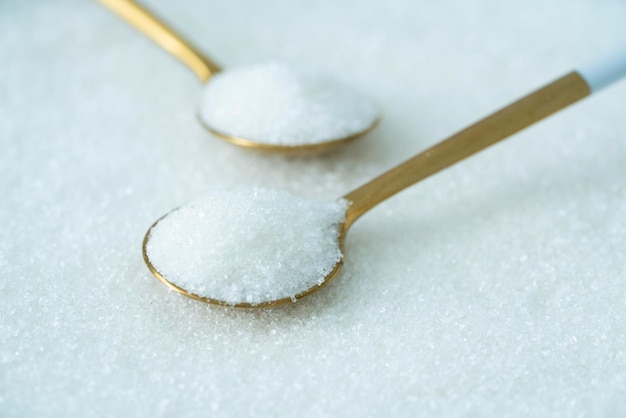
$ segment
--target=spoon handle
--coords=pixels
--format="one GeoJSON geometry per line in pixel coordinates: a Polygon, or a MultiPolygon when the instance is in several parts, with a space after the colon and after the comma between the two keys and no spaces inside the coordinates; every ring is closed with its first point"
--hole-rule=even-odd
{"type": "Polygon", "coordinates": [[[581,67],[581,71],[573,71],[496,112],[428,149],[344,196],[351,203],[346,215],[346,230],[363,214],[386,199],[408,187],[494,144],[618,80],[626,75],[626,49],[586,66],[581,67]]]}
{"type": "Polygon", "coordinates": [[[201,81],[205,82],[215,73],[222,69],[217,64],[207,57],[189,42],[170,28],[161,20],[145,8],[132,0],[99,0],[101,4],[107,7],[163,48],[179,59],[197,75],[201,81]]]}

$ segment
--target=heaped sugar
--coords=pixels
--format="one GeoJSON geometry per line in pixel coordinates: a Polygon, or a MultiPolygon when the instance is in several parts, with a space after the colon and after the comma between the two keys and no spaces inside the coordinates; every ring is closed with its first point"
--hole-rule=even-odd
{"type": "Polygon", "coordinates": [[[209,127],[228,135],[252,140],[258,143],[292,146],[318,143],[345,138],[364,131],[371,127],[379,115],[378,107],[369,97],[328,75],[312,71],[300,71],[283,64],[271,62],[222,72],[211,79],[205,88],[200,107],[200,116],[209,127]]]}
{"type": "Polygon", "coordinates": [[[169,214],[152,229],[147,250],[150,261],[166,279],[192,293],[233,304],[244,303],[256,304],[291,297],[320,283],[342,257],[338,241],[339,225],[344,222],[347,201],[319,201],[306,199],[278,190],[254,188],[234,191],[211,191],[169,214]]]}

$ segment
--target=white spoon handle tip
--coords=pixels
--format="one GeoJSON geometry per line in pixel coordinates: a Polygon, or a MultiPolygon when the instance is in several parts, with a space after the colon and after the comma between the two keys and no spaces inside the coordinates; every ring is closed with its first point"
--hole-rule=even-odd
{"type": "Polygon", "coordinates": [[[622,47],[593,61],[581,66],[577,71],[589,86],[592,93],[595,93],[626,76],[626,47],[622,47]]]}

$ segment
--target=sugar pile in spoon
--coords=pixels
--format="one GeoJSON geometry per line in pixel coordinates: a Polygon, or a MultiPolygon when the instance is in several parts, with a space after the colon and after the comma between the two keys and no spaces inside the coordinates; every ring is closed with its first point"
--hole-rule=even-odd
{"type": "Polygon", "coordinates": [[[339,81],[320,73],[308,71],[298,71],[282,64],[268,63],[218,73],[206,86],[200,108],[200,118],[214,130],[231,136],[254,140],[258,143],[293,146],[319,143],[345,138],[364,131],[373,125],[379,116],[379,109],[371,99],[339,81]]]}
{"type": "Polygon", "coordinates": [[[253,304],[293,297],[299,293],[320,284],[342,257],[338,239],[338,227],[345,220],[346,201],[316,201],[297,197],[283,191],[257,188],[246,190],[209,192],[166,216],[152,229],[146,251],[153,266],[169,281],[194,294],[234,304],[243,302],[253,304]]]}

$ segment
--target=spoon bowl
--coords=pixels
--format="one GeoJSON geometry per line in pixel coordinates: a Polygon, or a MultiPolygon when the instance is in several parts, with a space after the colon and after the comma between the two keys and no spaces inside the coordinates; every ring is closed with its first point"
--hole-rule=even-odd
{"type": "Polygon", "coordinates": [[[339,273],[343,267],[344,259],[344,247],[346,232],[345,224],[339,225],[338,236],[338,243],[342,256],[329,273],[325,277],[322,283],[311,287],[293,296],[254,304],[246,302],[233,303],[214,298],[202,296],[188,291],[169,280],[156,268],[150,259],[148,253],[148,246],[153,229],[163,220],[178,209],[174,209],[154,222],[147,231],[144,237],[142,245],[142,254],[144,262],[153,276],[170,289],[192,299],[202,302],[216,305],[240,308],[273,308],[291,304],[319,290],[329,284],[339,273]]]}
{"type": "MultiPolygon", "coordinates": [[[[323,153],[345,145],[367,134],[379,123],[380,116],[372,101],[372,109],[365,110],[357,106],[351,106],[349,110],[353,112],[361,112],[357,115],[364,121],[350,128],[338,129],[337,134],[321,138],[308,138],[291,141],[294,137],[287,132],[286,137],[292,138],[286,143],[265,137],[255,137],[255,131],[250,135],[235,134],[241,124],[230,121],[230,127],[233,131],[216,126],[201,113],[198,118],[204,127],[216,137],[234,145],[253,150],[290,155],[297,155],[323,153]]],[[[172,29],[153,13],[133,0],[99,0],[101,3],[177,58],[196,74],[202,83],[211,83],[215,75],[225,72],[218,64],[172,29]]],[[[333,85],[341,86],[340,93],[346,98],[351,98],[345,103],[361,102],[369,99],[342,83],[337,83],[333,79],[333,83],[322,83],[320,88],[333,89],[333,85]]],[[[240,104],[235,115],[238,120],[256,116],[264,106],[257,106],[256,111],[250,110],[249,114],[241,114],[240,109],[254,101],[234,93],[233,95],[240,104]]],[[[328,116],[341,123],[341,119],[332,104],[338,101],[333,99],[327,102],[311,102],[314,108],[324,110],[328,116]]],[[[317,80],[316,76],[304,75],[284,68],[285,72],[294,80],[304,83],[301,91],[308,91],[307,83],[311,83],[311,77],[317,80]]],[[[284,126],[284,121],[288,121],[291,108],[278,115],[274,115],[272,120],[264,122],[272,126],[284,126]]],[[[243,83],[230,83],[237,86],[243,83]]],[[[308,97],[301,100],[313,100],[308,97]]]]}

